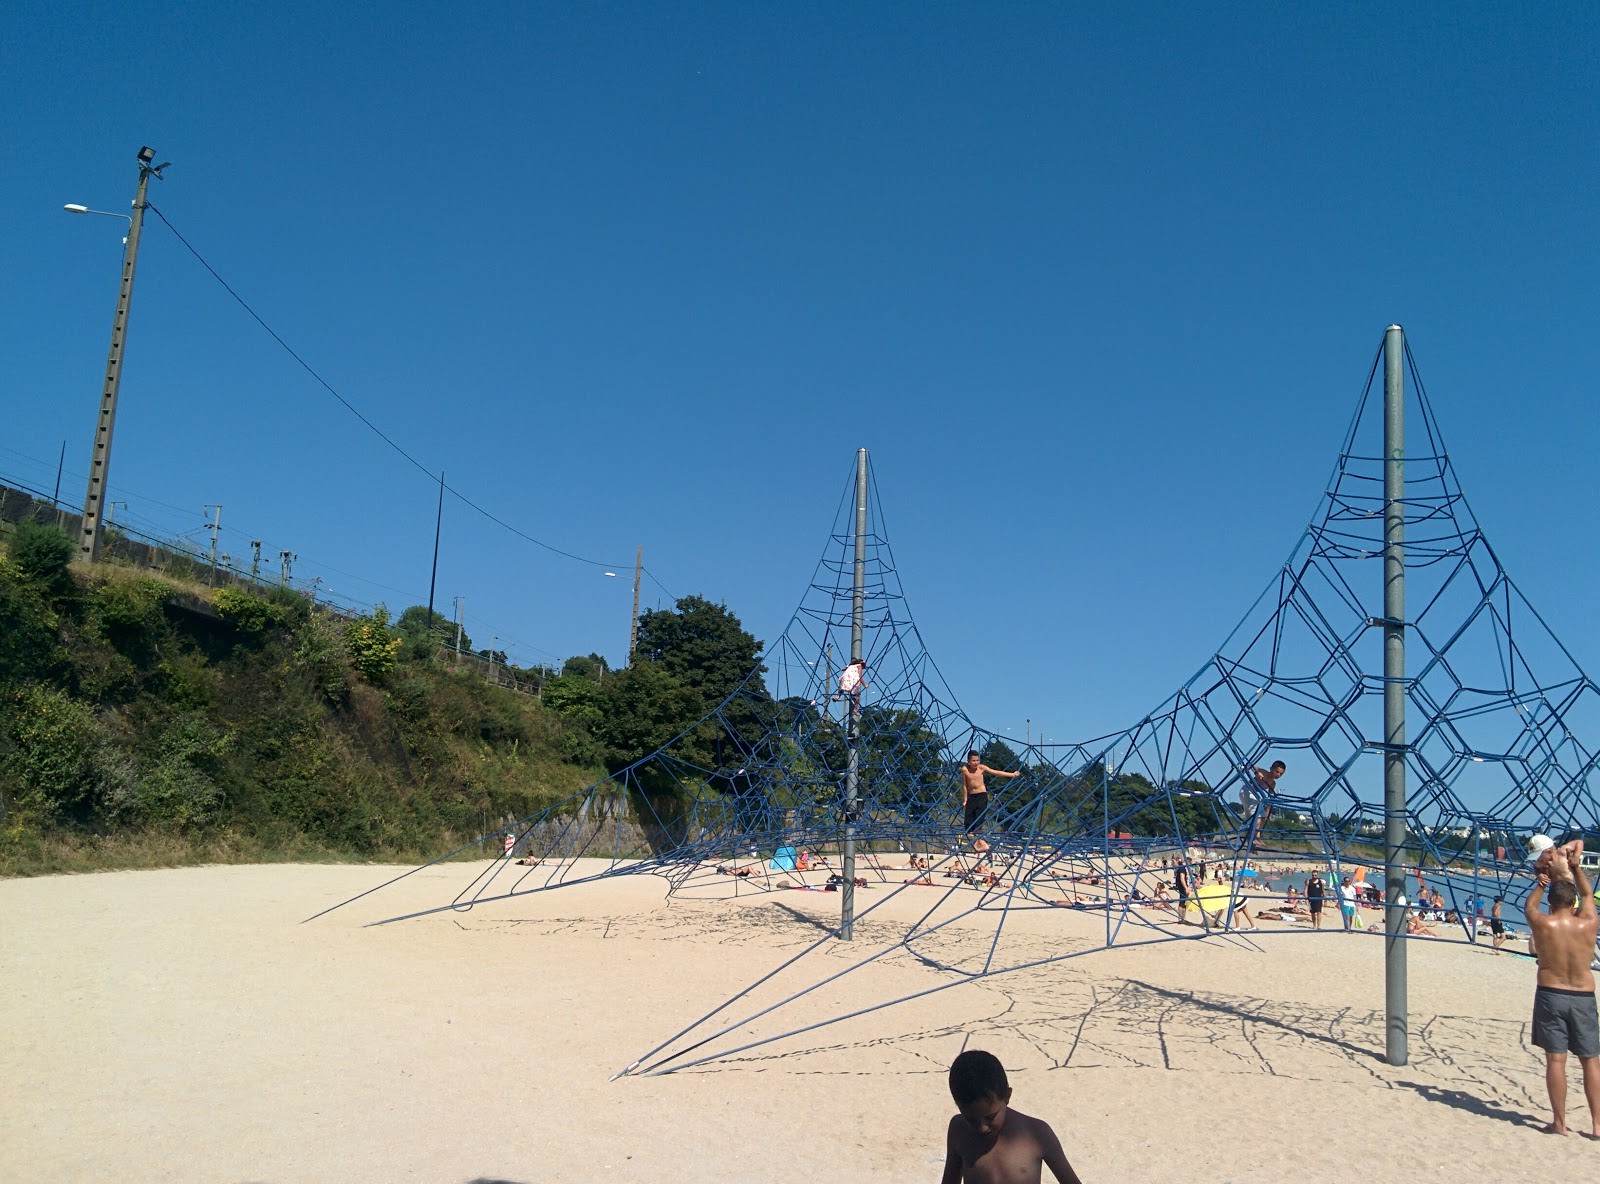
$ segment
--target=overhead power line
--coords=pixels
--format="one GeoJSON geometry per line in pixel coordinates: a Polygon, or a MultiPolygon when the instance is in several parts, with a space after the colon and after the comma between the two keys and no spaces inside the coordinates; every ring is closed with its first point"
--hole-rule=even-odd
{"type": "MultiPolygon", "coordinates": [[[[445,489],[462,503],[485,518],[527,542],[559,556],[602,569],[612,568],[619,565],[600,562],[545,542],[516,527],[442,480],[442,474],[433,473],[427,466],[403,447],[346,398],[303,357],[242,297],[177,229],[160,209],[151,204],[147,207],[157,215],[178,240],[200,264],[271,338],[328,393],[395,452],[435,484],[443,484],[445,489]]],[[[649,572],[651,580],[668,595],[673,595],[649,572]]]]}

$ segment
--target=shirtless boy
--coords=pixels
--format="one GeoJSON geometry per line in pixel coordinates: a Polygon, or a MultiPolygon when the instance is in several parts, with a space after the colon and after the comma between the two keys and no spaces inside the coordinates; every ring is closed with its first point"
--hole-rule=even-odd
{"type": "MultiPolygon", "coordinates": [[[[990,774],[1007,780],[1017,778],[1021,773],[996,770],[981,764],[979,752],[969,751],[966,763],[961,770],[965,832],[976,835],[977,828],[988,805],[988,795],[985,775],[990,774]]],[[[974,849],[980,853],[989,850],[989,844],[979,836],[974,843],[974,849]]]]}
{"type": "Polygon", "coordinates": [[[950,1119],[947,1135],[947,1152],[941,1184],[1040,1184],[1043,1165],[1048,1165],[1059,1184],[1082,1184],[1065,1156],[1057,1136],[1047,1123],[1008,1108],[1012,1092],[1002,1065],[991,1053],[970,1049],[957,1057],[949,1070],[949,1088],[960,1113],[950,1119]]]}
{"type": "Polygon", "coordinates": [[[1564,860],[1569,876],[1556,879],[1542,872],[1524,908],[1535,939],[1538,967],[1533,1019],[1533,1043],[1546,1052],[1546,1086],[1554,1120],[1544,1128],[1547,1133],[1566,1135],[1567,1062],[1568,1051],[1579,1057],[1585,1095],[1590,1111],[1590,1138],[1600,1140],[1600,1015],[1597,1011],[1594,976],[1589,966],[1595,954],[1597,922],[1596,903],[1575,850],[1564,860]],[[1549,913],[1539,910],[1547,886],[1549,890],[1549,913]]]}

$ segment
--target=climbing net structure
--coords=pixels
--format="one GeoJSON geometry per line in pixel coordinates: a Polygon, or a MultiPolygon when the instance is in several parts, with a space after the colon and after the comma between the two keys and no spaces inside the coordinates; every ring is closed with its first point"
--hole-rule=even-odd
{"type": "MultiPolygon", "coordinates": [[[[1103,916],[1105,945],[1188,939],[1240,940],[1238,925],[1265,902],[1272,862],[1327,883],[1335,905],[1344,875],[1360,881],[1383,861],[1383,569],[1385,517],[1382,388],[1375,359],[1319,509],[1276,576],[1215,653],[1166,701],[1127,730],[1076,744],[1021,747],[970,720],[917,633],[891,552],[877,487],[868,482],[866,529],[858,532],[853,480],[841,501],[827,546],[793,618],[740,688],[671,743],[565,802],[504,828],[516,859],[476,862],[462,891],[433,910],[459,909],[609,875],[663,875],[676,896],[880,888],[856,917],[873,919],[890,899],[920,891],[916,922],[867,925],[859,962],[791,992],[779,988],[832,933],[623,1071],[666,1072],[749,1049],[743,1026],[898,949],[938,972],[933,990],[1088,953],[1002,940],[1017,911],[1073,906],[1103,916]],[[957,768],[970,750],[1017,777],[992,784],[981,853],[963,827],[957,768]],[[841,682],[858,610],[865,670],[858,688],[841,682]],[[1195,900],[1185,914],[1168,891],[1180,860],[1195,900]],[[1274,786],[1259,777],[1276,760],[1288,767],[1274,786]],[[847,880],[841,855],[848,837],[858,858],[847,880]],[[856,580],[859,533],[864,579],[856,580]]],[[[1404,481],[1408,740],[1405,746],[1408,857],[1443,899],[1437,918],[1474,940],[1485,900],[1500,895],[1519,904],[1531,884],[1523,852],[1530,834],[1600,836],[1596,770],[1600,693],[1507,575],[1468,507],[1408,350],[1404,481]]],[[[752,1042],[761,1044],[910,998],[865,1002],[845,994],[830,1016],[752,1042]]],[[[1281,931],[1305,930],[1284,907],[1281,931]]]]}

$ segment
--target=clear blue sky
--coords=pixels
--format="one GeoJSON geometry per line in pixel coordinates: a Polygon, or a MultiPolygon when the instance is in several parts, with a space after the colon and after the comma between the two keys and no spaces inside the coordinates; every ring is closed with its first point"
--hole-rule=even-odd
{"type": "MultiPolygon", "coordinates": [[[[447,502],[438,602],[465,593],[472,633],[527,664],[594,649],[624,660],[634,546],[666,589],[724,600],[759,637],[775,637],[803,591],[859,446],[870,447],[904,581],[923,634],[968,711],[991,726],[1076,740],[1133,722],[1199,666],[1277,569],[1316,504],[1385,324],[1404,323],[1473,507],[1514,576],[1588,670],[1600,669],[1596,500],[1600,138],[1600,11],[1593,3],[1148,5],[86,4],[20,0],[3,19],[0,108],[5,143],[0,474],[49,485],[66,439],[66,497],[80,501],[122,253],[117,222],[62,213],[65,201],[126,211],[142,143],[174,163],[151,197],[186,238],[334,387],[431,469],[532,536],[613,565],[621,580],[547,553],[447,502]]],[[[298,368],[152,216],[142,248],[111,476],[130,521],[189,531],[222,502],[225,550],[289,548],[341,595],[398,608],[427,599],[435,490],[298,368]]]]}

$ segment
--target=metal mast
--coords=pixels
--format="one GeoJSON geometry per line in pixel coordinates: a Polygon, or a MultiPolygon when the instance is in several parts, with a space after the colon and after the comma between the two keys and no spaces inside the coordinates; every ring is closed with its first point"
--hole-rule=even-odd
{"type": "Polygon", "coordinates": [[[1390,325],[1384,338],[1384,475],[1385,539],[1383,569],[1384,591],[1384,746],[1386,909],[1385,913],[1386,1059],[1390,1065],[1402,1066],[1408,1063],[1408,1025],[1405,908],[1400,904],[1405,888],[1404,854],[1407,835],[1406,764],[1406,730],[1404,502],[1404,335],[1401,326],[1390,325]]]}
{"type": "MultiPolygon", "coordinates": [[[[848,752],[843,810],[844,832],[842,869],[840,938],[853,941],[855,870],[855,838],[858,801],[860,714],[859,691],[845,698],[848,752]]],[[[868,460],[868,451],[862,447],[857,454],[855,514],[853,592],[851,633],[851,662],[862,659],[865,590],[868,460]]]]}

